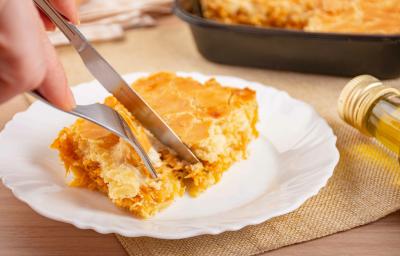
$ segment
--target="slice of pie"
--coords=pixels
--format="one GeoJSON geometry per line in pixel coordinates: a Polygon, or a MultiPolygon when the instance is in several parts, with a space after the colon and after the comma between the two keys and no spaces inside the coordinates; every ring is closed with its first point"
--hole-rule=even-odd
{"type": "Polygon", "coordinates": [[[72,186],[85,187],[103,192],[117,205],[127,209],[140,218],[148,218],[171,203],[175,197],[180,196],[187,190],[191,196],[195,196],[219,181],[223,173],[235,162],[247,157],[247,147],[250,141],[257,136],[256,125],[258,118],[255,92],[249,89],[238,89],[221,86],[216,80],[212,79],[202,84],[190,78],[186,78],[163,72],[154,74],[148,77],[137,80],[132,86],[153,108],[183,140],[201,160],[201,164],[191,165],[179,159],[172,150],[164,146],[131,115],[129,111],[112,96],[106,98],[105,104],[114,109],[124,118],[150,157],[160,178],[154,180],[147,171],[137,154],[127,142],[104,129],[80,118],[70,127],[63,129],[51,147],[58,150],[67,171],[73,174],[72,186]]]}

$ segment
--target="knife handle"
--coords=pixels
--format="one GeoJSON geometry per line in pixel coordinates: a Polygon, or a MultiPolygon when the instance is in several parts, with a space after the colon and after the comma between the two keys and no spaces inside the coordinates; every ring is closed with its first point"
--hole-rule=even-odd
{"type": "Polygon", "coordinates": [[[86,39],[74,25],[68,22],[66,18],[53,7],[51,3],[47,0],[33,0],[37,6],[63,33],[71,43],[79,52],[84,47],[87,42],[86,39]]]}

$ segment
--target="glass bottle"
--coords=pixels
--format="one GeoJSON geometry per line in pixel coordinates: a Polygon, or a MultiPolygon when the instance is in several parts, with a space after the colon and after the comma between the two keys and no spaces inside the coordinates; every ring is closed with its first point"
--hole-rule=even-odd
{"type": "Polygon", "coordinates": [[[400,90],[384,85],[381,81],[374,77],[369,75],[362,75],[351,80],[345,87],[341,93],[338,103],[338,110],[341,118],[346,122],[360,131],[365,135],[374,137],[390,149],[400,155],[400,90]]]}

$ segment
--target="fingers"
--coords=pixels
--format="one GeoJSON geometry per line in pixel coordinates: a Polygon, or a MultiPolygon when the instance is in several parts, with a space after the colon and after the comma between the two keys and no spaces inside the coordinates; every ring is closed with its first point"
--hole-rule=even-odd
{"type": "Polygon", "coordinates": [[[55,24],[41,11],[39,11],[40,16],[43,22],[46,29],[46,30],[50,31],[54,31],[56,28],[55,24]]]}
{"type": "Polygon", "coordinates": [[[37,89],[51,102],[63,109],[68,110],[75,104],[70,90],[67,85],[66,79],[61,65],[57,58],[55,51],[48,40],[38,13],[31,1],[17,1],[9,0],[1,10],[0,21],[0,103],[22,92],[37,89]]]}
{"type": "Polygon", "coordinates": [[[41,27],[37,26],[38,20],[35,9],[31,1],[16,1],[8,0],[2,8],[0,18],[0,101],[0,103],[22,92],[34,89],[35,85],[39,85],[45,74],[45,62],[43,57],[43,47],[40,42],[39,34],[41,27]]]}
{"type": "Polygon", "coordinates": [[[62,66],[59,60],[53,47],[49,41],[46,35],[43,33],[42,37],[44,49],[44,53],[46,66],[46,70],[45,75],[43,80],[40,84],[38,89],[44,97],[54,104],[66,111],[72,109],[75,105],[74,99],[71,91],[67,83],[66,77],[62,66]]]}
{"type": "Polygon", "coordinates": [[[79,20],[75,0],[50,0],[51,4],[62,14],[71,22],[75,24],[78,24],[79,20]]]}
{"type": "MultiPolygon", "coordinates": [[[[75,1],[73,0],[49,0],[52,5],[66,18],[71,22],[75,24],[79,23],[78,13],[76,7],[75,1]]],[[[46,29],[51,31],[55,30],[56,27],[52,21],[40,10],[39,9],[40,17],[41,17],[43,22],[46,29]]]]}
{"type": "MultiPolygon", "coordinates": [[[[45,68],[45,73],[43,78],[41,82],[37,86],[37,88],[42,95],[48,100],[57,106],[64,110],[68,111],[75,106],[75,102],[71,91],[67,83],[67,80],[62,66],[58,58],[54,48],[51,44],[46,34],[42,28],[39,35],[40,44],[41,44],[43,48],[43,57],[45,68]]],[[[38,22],[38,26],[40,26],[40,22],[38,22]]]]}

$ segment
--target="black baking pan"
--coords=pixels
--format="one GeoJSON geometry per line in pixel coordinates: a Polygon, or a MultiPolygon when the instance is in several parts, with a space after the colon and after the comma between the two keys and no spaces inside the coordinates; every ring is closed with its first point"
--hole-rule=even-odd
{"type": "Polygon", "coordinates": [[[373,35],[306,32],[297,30],[270,28],[264,28],[242,25],[230,25],[208,20],[191,12],[198,8],[191,5],[197,0],[175,0],[174,13],[189,25],[199,52],[207,59],[213,62],[225,64],[273,69],[346,76],[355,76],[361,74],[370,74],[382,79],[393,78],[400,76],[400,35],[373,35]]]}

